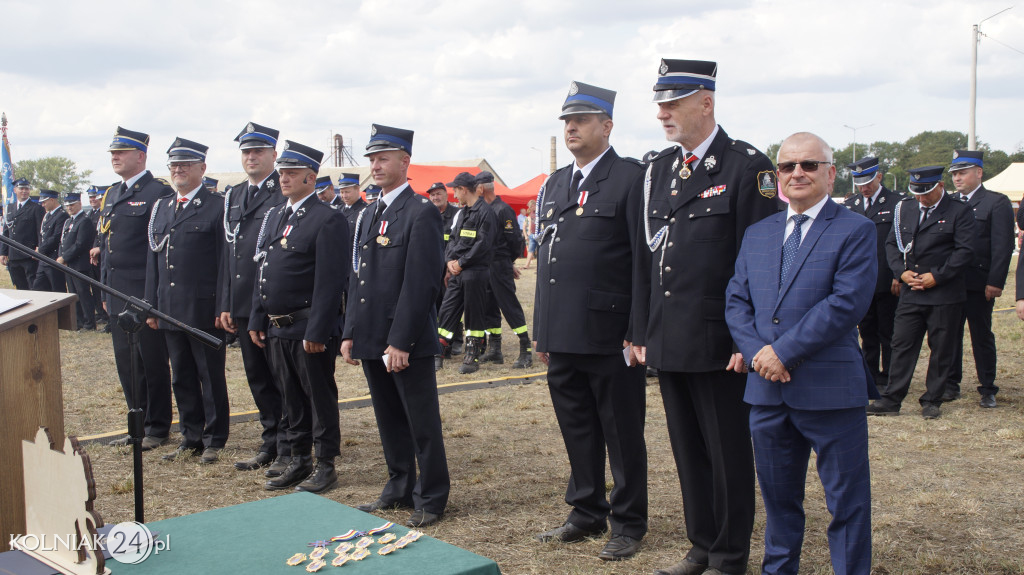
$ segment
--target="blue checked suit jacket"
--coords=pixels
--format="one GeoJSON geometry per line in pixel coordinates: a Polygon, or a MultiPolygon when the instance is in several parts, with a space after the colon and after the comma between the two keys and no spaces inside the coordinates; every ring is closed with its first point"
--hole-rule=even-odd
{"type": "Polygon", "coordinates": [[[867,311],[873,294],[877,271],[876,242],[874,224],[863,216],[851,212],[828,199],[808,230],[784,285],[778,286],[787,212],[775,214],[749,227],[745,234],[726,294],[726,319],[732,336],[748,365],[750,361],[764,345],[770,344],[792,376],[790,383],[771,382],[751,371],[748,375],[744,401],[753,405],[787,405],[795,409],[818,410],[849,408],[866,405],[869,397],[877,397],[877,392],[858,344],[857,324],[867,311]]]}

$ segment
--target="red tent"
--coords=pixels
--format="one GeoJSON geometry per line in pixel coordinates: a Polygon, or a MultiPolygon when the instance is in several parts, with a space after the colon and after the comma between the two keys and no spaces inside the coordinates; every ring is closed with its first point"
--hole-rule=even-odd
{"type": "MultiPolygon", "coordinates": [[[[455,176],[464,171],[475,175],[481,171],[479,167],[460,167],[410,164],[408,171],[408,178],[411,187],[423,196],[426,191],[434,182],[440,182],[446,184],[454,180],[455,176]]],[[[529,200],[536,198],[540,186],[548,176],[541,174],[521,185],[511,189],[495,180],[495,192],[519,214],[520,210],[526,207],[529,200]]],[[[449,188],[448,195],[451,202],[455,201],[453,193],[449,188]]]]}

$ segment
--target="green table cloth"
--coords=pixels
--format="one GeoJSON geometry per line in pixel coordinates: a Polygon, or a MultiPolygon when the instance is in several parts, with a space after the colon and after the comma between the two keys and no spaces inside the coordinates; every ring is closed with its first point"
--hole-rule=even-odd
{"type": "MultiPolygon", "coordinates": [[[[306,573],[307,560],[299,566],[287,566],[286,560],[296,553],[308,554],[313,548],[306,545],[317,540],[328,540],[351,530],[365,531],[379,527],[387,521],[309,492],[286,495],[146,524],[160,541],[169,540],[169,547],[135,565],[122,564],[112,560],[105,562],[114,574],[250,573],[298,575],[306,573]]],[[[411,573],[423,575],[499,575],[500,570],[494,561],[425,535],[417,541],[386,556],[377,555],[377,550],[382,546],[375,543],[369,547],[372,555],[360,561],[350,561],[339,568],[330,565],[337,542],[329,544],[326,564],[318,573],[360,574],[411,573]]],[[[411,530],[399,524],[387,530],[399,537],[411,530]]]]}

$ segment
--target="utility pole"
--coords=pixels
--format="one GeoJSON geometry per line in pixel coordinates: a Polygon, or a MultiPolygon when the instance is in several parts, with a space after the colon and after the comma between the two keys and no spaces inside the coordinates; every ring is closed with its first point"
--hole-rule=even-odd
{"type": "Polygon", "coordinates": [[[969,109],[968,149],[973,151],[977,149],[976,134],[976,121],[977,65],[977,56],[978,46],[982,34],[980,28],[982,23],[1011,9],[1013,5],[996,13],[982,20],[977,24],[973,25],[972,30],[972,55],[971,78],[969,109]]]}

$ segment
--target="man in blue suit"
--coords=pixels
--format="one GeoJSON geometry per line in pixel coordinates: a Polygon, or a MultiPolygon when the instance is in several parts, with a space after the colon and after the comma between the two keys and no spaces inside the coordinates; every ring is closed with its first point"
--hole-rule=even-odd
{"type": "Polygon", "coordinates": [[[788,211],[764,219],[747,229],[726,294],[726,322],[749,370],[744,400],[751,405],[750,422],[757,473],[766,510],[765,552],[761,571],[766,574],[797,574],[804,530],[803,504],[806,470],[811,448],[816,452],[818,470],[833,519],[827,530],[834,573],[868,575],[871,563],[870,490],[867,423],[864,409],[869,397],[878,395],[858,344],[857,325],[870,304],[877,272],[874,223],[830,200],[835,174],[831,147],[814,134],[797,133],[784,140],[778,155],[779,190],[791,201],[788,211]]]}

